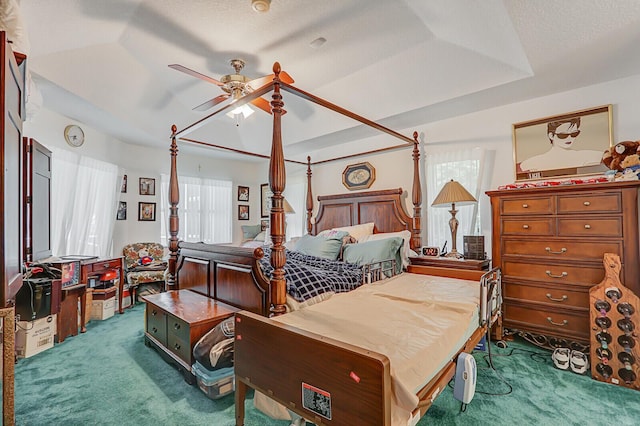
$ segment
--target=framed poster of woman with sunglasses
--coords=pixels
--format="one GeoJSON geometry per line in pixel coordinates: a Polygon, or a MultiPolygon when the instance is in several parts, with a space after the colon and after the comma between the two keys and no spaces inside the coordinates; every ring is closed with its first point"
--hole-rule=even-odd
{"type": "Polygon", "coordinates": [[[516,174],[516,181],[538,179],[552,179],[572,176],[597,174],[608,170],[601,161],[604,153],[613,143],[612,126],[612,105],[607,105],[599,107],[513,124],[513,143],[516,174]]]}

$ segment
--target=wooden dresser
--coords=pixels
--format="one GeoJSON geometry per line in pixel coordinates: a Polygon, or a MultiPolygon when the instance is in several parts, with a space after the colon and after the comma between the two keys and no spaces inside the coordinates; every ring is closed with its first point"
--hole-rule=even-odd
{"type": "Polygon", "coordinates": [[[147,303],[145,321],[145,342],[155,347],[166,361],[173,363],[183,374],[188,383],[192,384],[196,381],[191,372],[191,367],[195,361],[192,353],[194,345],[199,341],[201,337],[225,319],[233,315],[240,310],[190,290],[174,290],[166,292],[143,296],[142,299],[147,303]]]}
{"type": "Polygon", "coordinates": [[[487,192],[492,204],[492,256],[494,266],[500,266],[502,271],[505,335],[516,334],[540,346],[549,348],[563,346],[585,350],[590,341],[589,316],[589,289],[604,280],[603,253],[616,253],[622,261],[622,283],[640,295],[638,201],[639,181],[632,181],[491,191],[487,192]]]}

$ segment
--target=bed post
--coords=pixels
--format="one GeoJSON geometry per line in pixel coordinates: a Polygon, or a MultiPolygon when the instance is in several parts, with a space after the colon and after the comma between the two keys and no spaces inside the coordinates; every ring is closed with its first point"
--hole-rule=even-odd
{"type": "Polygon", "coordinates": [[[413,132],[414,145],[412,157],[413,157],[414,167],[414,172],[412,194],[412,201],[414,206],[413,219],[413,232],[411,244],[412,248],[417,250],[421,245],[421,208],[422,194],[419,168],[420,170],[420,165],[419,161],[420,157],[418,135],[418,131],[413,132]]]}
{"type": "Polygon", "coordinates": [[[274,269],[270,281],[270,293],[271,303],[270,310],[272,317],[285,313],[286,293],[286,282],[284,272],[286,257],[284,244],[285,230],[285,218],[282,193],[286,185],[286,174],[282,142],[281,125],[282,108],[284,105],[280,91],[280,80],[279,76],[281,69],[279,62],[275,62],[273,66],[274,78],[274,86],[271,104],[273,119],[273,128],[272,145],[269,166],[269,181],[272,194],[270,216],[270,231],[273,244],[271,252],[270,263],[274,269]]]}
{"type": "Polygon", "coordinates": [[[307,195],[306,202],[307,218],[306,222],[307,226],[307,233],[310,234],[312,233],[312,225],[311,221],[313,209],[313,200],[311,180],[312,175],[311,166],[311,159],[309,155],[307,158],[307,195]]]}
{"type": "Polygon", "coordinates": [[[174,123],[171,128],[172,131],[170,153],[171,153],[171,163],[169,187],[169,192],[168,197],[170,205],[169,226],[169,252],[167,282],[167,290],[175,289],[176,285],[176,268],[178,253],[178,243],[179,219],[178,214],[179,190],[177,172],[177,155],[178,151],[176,137],[177,127],[174,123]]]}

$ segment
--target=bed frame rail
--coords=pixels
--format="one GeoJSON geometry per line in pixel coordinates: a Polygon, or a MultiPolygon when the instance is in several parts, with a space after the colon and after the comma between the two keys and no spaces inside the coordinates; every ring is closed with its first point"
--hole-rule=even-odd
{"type": "Polygon", "coordinates": [[[244,311],[236,314],[235,334],[236,416],[236,425],[244,425],[244,402],[248,386],[272,398],[294,412],[318,425],[390,425],[390,405],[391,397],[390,364],[386,356],[279,323],[249,312],[244,311]]]}

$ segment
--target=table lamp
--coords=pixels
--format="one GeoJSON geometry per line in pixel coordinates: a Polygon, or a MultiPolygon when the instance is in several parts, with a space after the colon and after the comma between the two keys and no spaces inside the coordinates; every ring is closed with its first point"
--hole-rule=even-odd
{"type": "Polygon", "coordinates": [[[452,179],[444,185],[432,204],[433,207],[447,207],[450,203],[451,207],[450,213],[452,217],[449,222],[452,238],[452,247],[450,252],[445,257],[461,258],[464,256],[456,250],[456,237],[458,225],[458,221],[455,216],[457,212],[455,208],[456,203],[459,205],[466,205],[478,202],[461,184],[452,179]]]}

